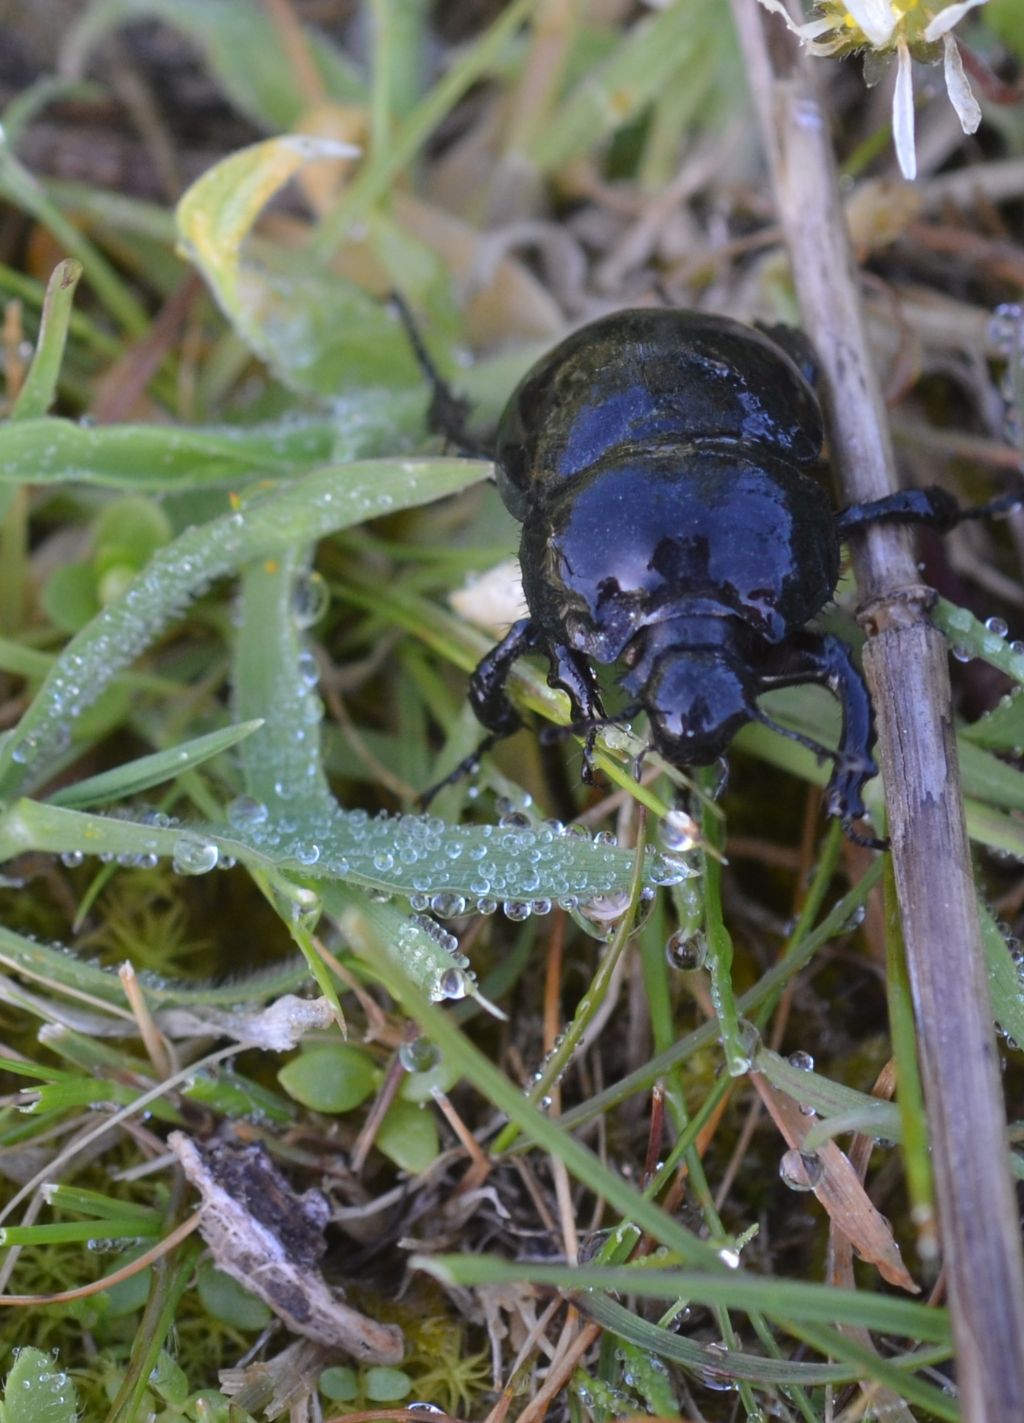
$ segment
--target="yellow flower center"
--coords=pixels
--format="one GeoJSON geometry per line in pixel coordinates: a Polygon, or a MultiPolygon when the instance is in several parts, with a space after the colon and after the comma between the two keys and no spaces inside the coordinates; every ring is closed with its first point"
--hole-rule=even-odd
{"type": "Polygon", "coordinates": [[[931,20],[946,7],[948,0],[890,0],[889,9],[894,25],[891,35],[881,44],[876,44],[865,34],[853,12],[838,0],[818,0],[814,13],[820,18],[827,20],[833,27],[832,41],[839,41],[838,52],[843,54],[862,49],[872,49],[890,52],[903,42],[913,51],[924,49],[927,53],[933,48],[924,41],[924,33],[931,20]]]}

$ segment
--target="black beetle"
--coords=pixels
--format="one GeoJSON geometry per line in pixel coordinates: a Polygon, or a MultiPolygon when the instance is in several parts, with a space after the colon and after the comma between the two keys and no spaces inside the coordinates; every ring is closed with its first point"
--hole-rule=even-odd
{"type": "MultiPolygon", "coordinates": [[[[454,775],[470,767],[486,747],[522,724],[505,688],[511,666],[522,653],[539,650],[549,661],[548,683],[568,693],[576,730],[587,732],[586,777],[596,729],[645,711],[653,747],[675,767],[710,765],[720,758],[742,724],[759,721],[833,759],[827,810],[846,826],[864,814],[862,787],[874,773],[872,708],[866,686],[842,640],[806,627],[832,598],[840,568],[840,544],[848,535],[874,522],[926,523],[946,532],[961,519],[999,512],[1019,502],[1016,495],[965,511],[940,487],[906,491],[836,513],[827,490],[822,415],[793,331],[756,329],[722,316],[672,309],[638,309],[615,312],[575,331],[535,364],[515,389],[499,422],[495,458],[498,485],[506,506],[522,524],[520,560],[528,613],[480,663],[470,680],[470,704],[491,737],[454,775]],[[773,722],[756,704],[763,692],[804,682],[822,683],[842,707],[842,733],[835,753],[773,722]],[[617,664],[630,705],[613,717],[605,717],[593,664],[617,664]]],[[[435,412],[447,394],[435,377],[435,412]]]]}

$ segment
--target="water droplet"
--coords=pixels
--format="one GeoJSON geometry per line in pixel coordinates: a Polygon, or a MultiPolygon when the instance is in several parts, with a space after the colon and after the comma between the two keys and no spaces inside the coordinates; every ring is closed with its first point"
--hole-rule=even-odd
{"type": "Polygon", "coordinates": [[[987,332],[989,342],[1005,356],[1009,356],[1019,348],[1024,332],[1024,307],[1015,303],[1002,303],[995,307],[988,321],[987,332]]]}
{"type": "Polygon", "coordinates": [[[329,605],[330,597],[328,585],[321,575],[315,570],[296,578],[292,592],[292,615],[297,626],[302,629],[310,628],[323,617],[329,605]]]}
{"type": "Polygon", "coordinates": [[[595,896],[580,906],[583,913],[590,919],[605,924],[612,923],[622,917],[629,906],[629,895],[625,892],[595,896]]]}
{"type": "Polygon", "coordinates": [[[708,948],[705,936],[701,933],[696,934],[680,929],[669,937],[665,945],[665,958],[670,967],[678,971],[691,972],[702,968],[707,960],[708,948]]]}
{"type": "Polygon", "coordinates": [[[297,670],[300,681],[307,688],[313,688],[319,680],[319,666],[315,654],[309,649],[303,649],[299,654],[297,660],[297,670]]]}
{"type": "Polygon", "coordinates": [[[439,976],[431,996],[435,1001],[462,999],[467,993],[467,981],[464,974],[457,968],[451,968],[443,971],[439,976]]]}
{"type": "Polygon", "coordinates": [[[852,933],[863,924],[866,917],[866,907],[863,903],[853,908],[838,932],[843,933],[852,933]]]}
{"type": "Polygon", "coordinates": [[[506,917],[515,922],[525,921],[531,914],[531,905],[523,901],[511,900],[505,900],[501,906],[506,917]]]}
{"type": "Polygon", "coordinates": [[[985,625],[986,629],[1000,639],[1005,639],[1008,632],[1008,624],[1001,618],[993,616],[985,620],[985,625]]]}
{"type": "Polygon", "coordinates": [[[464,914],[466,910],[466,901],[464,897],[456,893],[445,892],[436,894],[430,899],[430,908],[432,912],[443,918],[456,918],[464,914]]]}
{"type": "Polygon", "coordinates": [[[84,853],[79,850],[64,851],[60,856],[61,863],[68,868],[76,868],[82,864],[84,860],[84,853]]]}
{"type": "Polygon", "coordinates": [[[662,846],[671,851],[689,851],[699,843],[700,836],[699,827],[693,817],[681,809],[673,809],[664,816],[659,825],[658,833],[662,846]]]}
{"type": "Polygon", "coordinates": [[[802,1050],[795,1050],[787,1059],[790,1065],[802,1071],[813,1071],[815,1059],[810,1053],[802,1050]]]}
{"type": "MultiPolygon", "coordinates": [[[[730,1075],[736,1077],[743,1075],[751,1070],[760,1045],[760,1034],[755,1024],[748,1019],[740,1019],[737,1049],[727,1064],[730,1075]]],[[[713,1002],[715,996],[713,987],[712,992],[713,1002]]]]}
{"type": "Polygon", "coordinates": [[[172,867],[177,874],[191,875],[204,874],[214,869],[218,863],[219,853],[217,846],[197,835],[185,832],[179,835],[174,842],[172,852],[172,867]]]}
{"type": "Polygon", "coordinates": [[[796,1149],[792,1149],[783,1155],[780,1162],[779,1173],[782,1180],[793,1191],[812,1191],[820,1182],[824,1174],[824,1165],[818,1156],[812,1153],[804,1153],[796,1149]]]}
{"type": "Polygon", "coordinates": [[[420,1036],[410,1041],[402,1043],[398,1051],[398,1059],[403,1069],[409,1073],[421,1073],[429,1071],[441,1060],[440,1050],[430,1039],[420,1036]]]}
{"type": "Polygon", "coordinates": [[[649,858],[648,877],[654,885],[671,886],[693,877],[696,873],[695,869],[684,860],[674,855],[659,853],[655,853],[649,858]]]}

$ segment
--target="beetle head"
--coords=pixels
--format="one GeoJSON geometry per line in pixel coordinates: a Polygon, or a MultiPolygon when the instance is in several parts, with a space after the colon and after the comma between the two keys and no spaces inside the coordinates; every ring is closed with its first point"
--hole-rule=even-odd
{"type": "Polygon", "coordinates": [[[641,701],[649,716],[654,746],[672,765],[710,765],[722,755],[741,726],[757,717],[756,690],[749,673],[722,648],[698,648],[682,650],[669,649],[658,659],[641,693],[641,701]]]}

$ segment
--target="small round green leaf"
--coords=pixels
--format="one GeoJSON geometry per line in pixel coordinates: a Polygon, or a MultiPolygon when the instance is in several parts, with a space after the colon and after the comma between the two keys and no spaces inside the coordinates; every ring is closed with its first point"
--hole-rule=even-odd
{"type": "Polygon", "coordinates": [[[149,1375],[148,1381],[150,1388],[166,1402],[173,1405],[184,1404],[189,1395],[188,1377],[183,1369],[165,1350],[160,1350],[156,1365],[149,1375]]]}
{"type": "Polygon", "coordinates": [[[315,1047],[301,1053],[281,1069],[278,1075],[280,1083],[293,1099],[314,1110],[327,1113],[343,1113],[353,1110],[373,1093],[379,1080],[379,1073],[371,1057],[359,1048],[343,1043],[335,1043],[315,1047]]]}
{"type": "Polygon", "coordinates": [[[141,496],[130,496],[115,501],[104,508],[94,525],[94,566],[100,575],[113,568],[123,566],[137,570],[145,566],[157,549],[171,541],[173,530],[166,512],[154,500],[141,496]]]}
{"type": "MultiPolygon", "coordinates": [[[[143,1308],[152,1284],[152,1269],[148,1267],[108,1287],[99,1298],[103,1301],[103,1317],[107,1319],[120,1318],[143,1308]]],[[[129,1263],[143,1253],[142,1249],[125,1253],[120,1259],[122,1264],[129,1263]]]]}
{"type": "Polygon", "coordinates": [[[434,1090],[438,1089],[447,1094],[459,1079],[459,1070],[443,1058],[428,1070],[420,1072],[408,1072],[404,1075],[400,1085],[398,1095],[401,1100],[409,1103],[418,1104],[430,1101],[434,1090]]]}
{"type": "Polygon", "coordinates": [[[350,1402],[358,1397],[360,1391],[358,1378],[354,1369],[348,1366],[334,1366],[324,1369],[320,1376],[318,1385],[321,1395],[333,1402],[350,1402]]]}
{"type": "Polygon", "coordinates": [[[8,1375],[4,1389],[2,1417],[5,1423],[75,1423],[77,1412],[75,1392],[70,1376],[57,1365],[49,1354],[32,1347],[20,1349],[8,1375]]]}
{"type": "Polygon", "coordinates": [[[256,1330],[264,1328],[272,1317],[271,1311],[264,1302],[246,1290],[231,1277],[211,1264],[205,1263],[200,1268],[198,1274],[198,1292],[203,1305],[213,1317],[228,1325],[243,1330],[256,1330]]]}
{"type": "Polygon", "coordinates": [[[408,1375],[400,1369],[379,1366],[367,1369],[364,1376],[364,1386],[367,1399],[373,1402],[383,1403],[399,1401],[408,1395],[412,1387],[412,1382],[408,1375]]]}
{"type": "Polygon", "coordinates": [[[402,1170],[412,1173],[422,1172],[433,1163],[440,1149],[439,1137],[433,1112],[399,1099],[390,1108],[375,1138],[376,1147],[402,1170]]]}
{"type": "Polygon", "coordinates": [[[42,606],[50,621],[61,631],[74,633],[84,627],[98,612],[100,607],[94,571],[90,565],[83,563],[65,565],[54,570],[43,587],[41,595],[42,606]]]}

